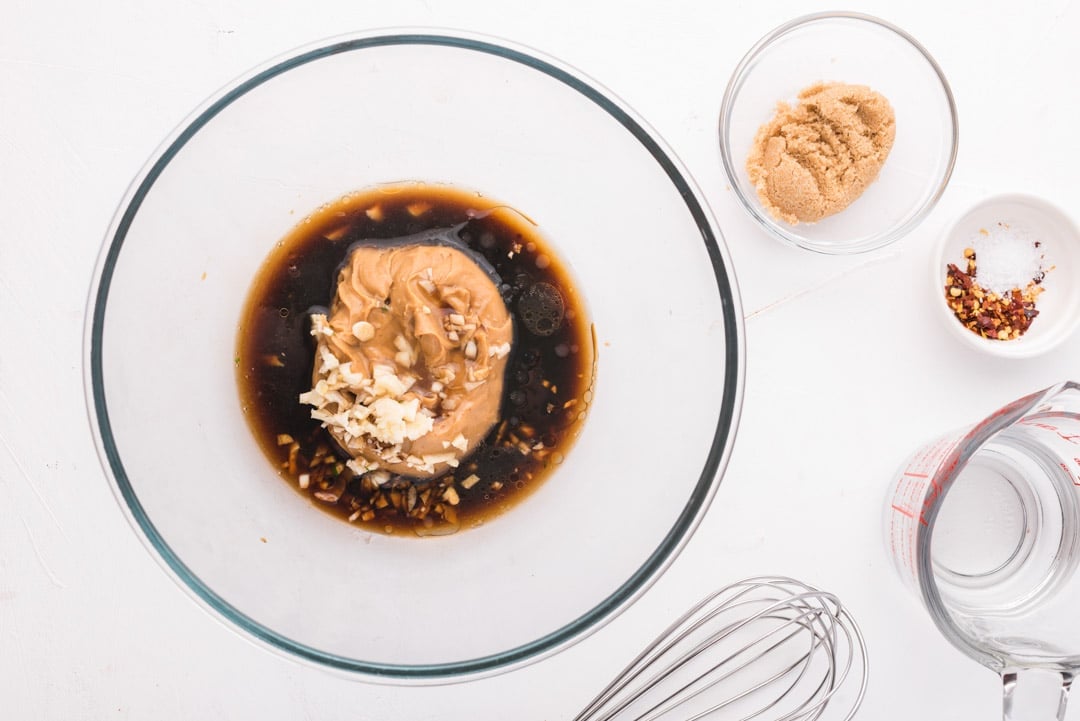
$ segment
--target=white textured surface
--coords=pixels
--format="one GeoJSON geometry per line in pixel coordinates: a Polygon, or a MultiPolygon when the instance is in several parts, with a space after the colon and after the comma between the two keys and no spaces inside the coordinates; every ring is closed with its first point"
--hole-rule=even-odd
{"type": "Polygon", "coordinates": [[[894,576],[881,544],[881,504],[891,473],[907,453],[941,431],[975,419],[1010,399],[1078,373],[1080,334],[1047,357],[1015,361],[984,357],[961,345],[935,320],[926,281],[928,253],[941,230],[971,204],[990,193],[1018,191],[1040,195],[1080,215],[1080,180],[1070,167],[1080,159],[1074,115],[1080,107],[1075,75],[1080,65],[1080,7],[1064,2],[996,2],[965,10],[941,2],[856,3],[912,32],[938,58],[952,84],[961,114],[961,148],[954,180],[937,209],[912,235],[886,251],[858,258],[820,258],[777,244],[752,225],[725,186],[715,135],[716,114],[728,75],[745,50],[766,31],[793,16],[824,8],[805,2],[580,3],[426,2],[274,2],[72,3],[8,0],[0,30],[0,571],[0,719],[189,719],[193,718],[469,720],[473,719],[569,719],[650,636],[707,590],[752,573],[786,573],[836,592],[851,606],[867,637],[874,668],[861,719],[963,719],[1000,717],[998,680],[948,646],[894,576]],[[743,292],[749,348],[744,412],[734,456],[713,507],[687,549],[660,582],[623,616],[563,654],[510,675],[441,689],[363,685],[296,664],[251,645],[197,608],[157,567],[119,513],[93,450],[83,408],[81,373],[83,310],[92,266],[105,228],[130,179],[169,129],[213,91],[253,65],[297,45],[352,29],[397,25],[447,26],[495,34],[539,48],[582,69],[628,101],[670,141],[708,195],[729,243],[743,292]]]}

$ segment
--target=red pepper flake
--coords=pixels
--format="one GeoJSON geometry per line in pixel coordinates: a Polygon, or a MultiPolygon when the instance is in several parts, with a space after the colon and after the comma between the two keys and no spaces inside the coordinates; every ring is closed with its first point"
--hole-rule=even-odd
{"type": "Polygon", "coordinates": [[[1039,283],[1043,278],[1032,279],[1024,289],[1014,288],[1002,295],[983,288],[976,281],[977,269],[975,253],[971,247],[964,250],[964,256],[967,260],[967,271],[961,271],[956,264],[948,264],[944,288],[946,299],[955,316],[967,328],[982,337],[993,340],[1015,340],[1026,332],[1039,312],[1035,307],[1036,299],[1043,289],[1039,283]]]}

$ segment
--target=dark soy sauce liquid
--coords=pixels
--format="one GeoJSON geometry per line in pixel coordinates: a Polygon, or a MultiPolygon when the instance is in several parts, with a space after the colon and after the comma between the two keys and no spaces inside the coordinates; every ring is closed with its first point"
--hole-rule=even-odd
{"type": "Polygon", "coordinates": [[[255,438],[280,475],[319,507],[374,532],[436,535],[479,524],[519,503],[562,461],[578,433],[591,397],[596,348],[583,300],[562,263],[529,220],[516,211],[477,194],[446,186],[403,183],[351,194],[319,209],[276,245],[254,279],[239,325],[236,365],[241,404],[255,438]],[[463,459],[460,466],[440,479],[419,482],[396,477],[392,480],[407,495],[406,483],[422,491],[452,478],[460,500],[453,508],[450,519],[415,519],[391,505],[373,509],[363,483],[345,469],[345,488],[337,502],[320,501],[316,493],[330,481],[310,482],[308,490],[300,490],[300,474],[314,478],[348,460],[297,397],[311,388],[315,341],[310,335],[309,311],[332,303],[338,272],[354,243],[400,242],[400,238],[434,229],[486,260],[498,276],[500,291],[514,319],[514,343],[506,370],[500,418],[486,438],[463,459]],[[308,466],[320,446],[331,453],[315,469],[308,466]],[[461,484],[472,475],[478,476],[468,489],[461,484]],[[280,443],[282,433],[295,441],[280,443]]]}

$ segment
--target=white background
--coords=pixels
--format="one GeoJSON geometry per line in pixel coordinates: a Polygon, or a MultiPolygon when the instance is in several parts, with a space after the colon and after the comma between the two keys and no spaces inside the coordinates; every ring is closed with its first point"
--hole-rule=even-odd
{"type": "Polygon", "coordinates": [[[715,129],[722,90],[741,55],[765,32],[794,16],[826,8],[806,2],[380,2],[195,2],[5,0],[0,28],[0,719],[548,719],[569,719],[657,631],[708,590],[750,574],[787,573],[840,594],[862,624],[874,667],[862,719],[968,719],[1001,717],[998,679],[948,646],[888,565],[881,538],[881,509],[892,472],[908,453],[940,432],[975,420],[1007,401],[1080,372],[1080,333],[1051,355],[1023,361],[994,360],[963,347],[935,318],[927,268],[930,250],[941,230],[971,204],[993,193],[1015,191],[1038,194],[1080,216],[1080,159],[1076,115],[1080,108],[1080,7],[1066,2],[860,3],[854,7],[893,21],[920,39],[938,59],[952,84],[960,111],[960,154],[952,183],[935,211],[910,235],[885,251],[852,258],[821,257],[781,245],[755,227],[737,204],[722,174],[715,129]],[[680,559],[634,607],[595,634],[553,658],[508,675],[456,686],[429,688],[376,687],[308,668],[254,646],[201,610],[165,576],[124,521],[96,458],[85,415],[81,371],[83,314],[91,270],[108,222],[130,179],[173,126],[204,98],[248,68],[297,45],[350,30],[397,25],[444,26],[489,33],[535,47],[580,68],[627,101],[668,140],[704,190],[725,234],[742,289],[748,343],[745,403],[735,452],[713,506],[680,559]]]}

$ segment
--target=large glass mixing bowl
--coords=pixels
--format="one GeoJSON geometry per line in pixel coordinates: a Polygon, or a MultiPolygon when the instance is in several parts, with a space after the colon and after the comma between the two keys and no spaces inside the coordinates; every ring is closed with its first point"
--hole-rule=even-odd
{"type": "Polygon", "coordinates": [[[104,469],[131,524],[166,571],[204,607],[252,640],[317,665],[390,682],[435,683],[504,671],[553,653],[599,627],[634,601],[665,570],[694,530],[714,495],[732,445],[740,405],[744,368],[741,312],[729,256],[702,195],[664,144],[626,105],[565,64],[501,41],[442,31],[383,32],[335,38],[267,63],[213,96],[173,133],[134,181],[107,234],[91,291],[85,350],[88,405],[104,469]],[[253,438],[241,410],[234,373],[236,331],[247,290],[271,248],[307,213],[349,191],[402,179],[449,183],[497,197],[534,219],[581,284],[595,327],[598,361],[589,418],[565,461],[531,497],[479,528],[433,539],[368,533],[318,510],[282,481],[253,438]]]}

